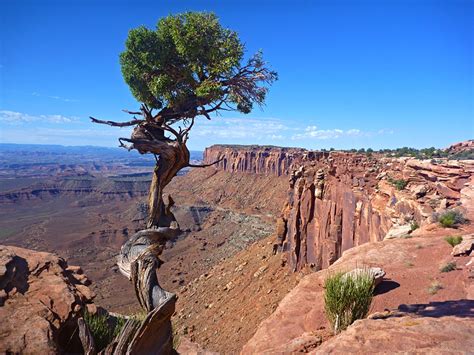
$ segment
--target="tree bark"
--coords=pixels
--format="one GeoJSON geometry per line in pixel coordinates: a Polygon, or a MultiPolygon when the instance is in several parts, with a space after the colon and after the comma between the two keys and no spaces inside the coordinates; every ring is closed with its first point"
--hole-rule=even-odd
{"type": "Polygon", "coordinates": [[[170,227],[176,221],[173,215],[166,206],[163,200],[163,190],[171,181],[178,171],[189,165],[190,155],[185,143],[179,140],[173,140],[165,138],[156,139],[156,130],[152,134],[149,129],[138,126],[134,131],[130,140],[125,140],[134,143],[132,147],[142,153],[153,153],[157,159],[157,163],[154,170],[148,198],[149,213],[146,228],[170,227]]]}

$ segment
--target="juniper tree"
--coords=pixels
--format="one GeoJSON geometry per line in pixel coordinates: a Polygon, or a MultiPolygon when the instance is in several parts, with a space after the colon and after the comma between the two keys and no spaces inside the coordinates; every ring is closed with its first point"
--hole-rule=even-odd
{"type": "Polygon", "coordinates": [[[130,30],[125,45],[125,50],[120,55],[120,61],[123,77],[140,106],[138,111],[123,110],[134,117],[130,121],[124,122],[106,121],[91,117],[92,122],[118,127],[135,126],[130,138],[119,138],[120,146],[129,150],[134,149],[143,154],[152,154],[157,158],[149,194],[149,216],[146,228],[168,227],[175,218],[169,210],[172,200],[166,206],[163,200],[163,189],[183,167],[191,167],[189,151],[186,145],[196,118],[203,117],[209,120],[221,111],[236,111],[248,114],[256,104],[260,106],[264,104],[268,88],[277,78],[276,72],[270,70],[259,52],[244,61],[245,47],[235,31],[222,27],[214,13],[188,12],[181,14],[168,16],[159,20],[155,30],[142,27],[130,30]]]}

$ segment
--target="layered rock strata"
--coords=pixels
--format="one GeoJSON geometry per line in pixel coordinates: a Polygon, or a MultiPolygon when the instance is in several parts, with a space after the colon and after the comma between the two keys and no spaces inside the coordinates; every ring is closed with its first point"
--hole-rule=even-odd
{"type": "Polygon", "coordinates": [[[435,162],[406,159],[380,158],[364,155],[334,152],[324,159],[314,160],[303,164],[291,174],[288,200],[284,208],[280,225],[277,244],[280,250],[287,252],[289,264],[294,271],[309,265],[317,270],[326,268],[338,259],[344,251],[361,244],[393,238],[405,237],[418,228],[433,222],[438,214],[452,208],[458,209],[464,213],[468,213],[463,204],[462,193],[471,188],[474,174],[474,164],[468,161],[452,162],[445,161],[435,162]]]}
{"type": "Polygon", "coordinates": [[[205,149],[204,154],[204,162],[207,164],[218,161],[215,165],[216,169],[232,172],[243,172],[270,175],[278,176],[287,175],[297,166],[304,161],[310,159],[309,155],[317,154],[314,152],[310,152],[304,149],[296,148],[287,148],[268,146],[248,146],[226,145],[214,145],[205,149]]]}
{"type": "Polygon", "coordinates": [[[433,221],[437,214],[452,208],[458,208],[465,211],[465,200],[472,197],[474,166],[474,161],[422,160],[407,158],[391,158],[376,154],[362,154],[342,152],[320,152],[294,148],[213,145],[205,150],[204,159],[206,163],[219,162],[214,166],[220,170],[280,176],[290,176],[288,197],[276,229],[278,238],[275,248],[288,253],[288,261],[292,269],[297,270],[309,265],[318,270],[329,266],[342,255],[343,251],[364,243],[408,236],[417,228],[433,221]]]}

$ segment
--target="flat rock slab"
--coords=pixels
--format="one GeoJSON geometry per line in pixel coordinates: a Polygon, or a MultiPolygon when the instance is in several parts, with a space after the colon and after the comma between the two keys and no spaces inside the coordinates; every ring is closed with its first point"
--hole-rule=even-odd
{"type": "Polygon", "coordinates": [[[359,354],[392,353],[415,354],[423,353],[450,354],[465,354],[472,353],[474,346],[474,322],[472,318],[466,317],[420,317],[409,315],[401,317],[393,317],[386,319],[366,319],[357,321],[345,331],[324,343],[310,354],[359,354]]]}

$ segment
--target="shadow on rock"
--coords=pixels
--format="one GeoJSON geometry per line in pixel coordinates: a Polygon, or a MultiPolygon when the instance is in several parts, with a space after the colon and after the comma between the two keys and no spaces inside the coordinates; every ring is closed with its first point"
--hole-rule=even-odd
{"type": "Polygon", "coordinates": [[[447,316],[453,316],[465,318],[474,318],[474,300],[460,299],[462,300],[453,300],[438,302],[431,302],[428,304],[417,304],[409,305],[403,304],[398,307],[398,311],[409,313],[413,313],[420,316],[427,317],[432,317],[437,318],[447,316]]]}
{"type": "Polygon", "coordinates": [[[375,289],[374,296],[384,294],[389,292],[401,286],[400,285],[398,282],[397,282],[390,280],[386,280],[384,279],[375,289]]]}

